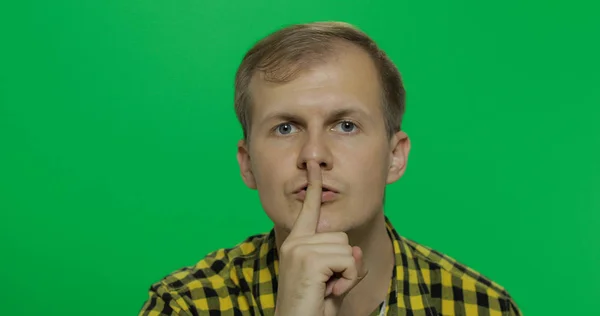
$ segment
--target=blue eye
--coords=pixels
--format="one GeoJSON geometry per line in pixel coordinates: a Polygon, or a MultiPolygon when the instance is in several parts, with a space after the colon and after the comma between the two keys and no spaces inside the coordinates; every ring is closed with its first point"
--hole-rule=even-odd
{"type": "Polygon", "coordinates": [[[342,121],[335,127],[339,126],[340,131],[344,133],[351,133],[355,132],[356,128],[357,128],[356,124],[350,121],[342,121]]]}
{"type": "Polygon", "coordinates": [[[294,130],[294,126],[290,123],[285,123],[278,125],[276,128],[276,132],[280,134],[285,135],[292,133],[294,130]]]}

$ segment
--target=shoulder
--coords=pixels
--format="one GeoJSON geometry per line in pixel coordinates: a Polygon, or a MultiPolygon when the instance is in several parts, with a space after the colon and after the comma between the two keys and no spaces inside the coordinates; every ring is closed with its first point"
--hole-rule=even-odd
{"type": "Polygon", "coordinates": [[[184,267],[173,272],[151,285],[149,292],[149,298],[145,303],[139,315],[149,315],[150,311],[159,312],[159,315],[171,315],[171,313],[186,315],[191,310],[202,310],[219,309],[227,306],[231,308],[239,304],[238,296],[245,296],[249,294],[254,274],[253,266],[260,252],[260,248],[266,245],[268,234],[262,234],[249,237],[234,247],[219,249],[208,254],[193,266],[184,267]]]}
{"type": "Polygon", "coordinates": [[[408,239],[400,237],[411,250],[415,259],[419,262],[419,268],[426,284],[430,286],[431,296],[440,300],[439,308],[445,311],[450,310],[457,313],[477,314],[485,314],[490,311],[499,312],[503,315],[521,315],[516,303],[505,288],[478,272],[447,255],[408,239]]]}
{"type": "Polygon", "coordinates": [[[266,234],[249,236],[248,238],[234,247],[218,249],[208,254],[193,266],[183,268],[175,271],[162,279],[159,283],[174,291],[191,290],[198,286],[207,285],[214,289],[218,289],[229,283],[237,284],[240,280],[231,272],[253,266],[251,265],[256,258],[261,247],[267,238],[266,234]]]}

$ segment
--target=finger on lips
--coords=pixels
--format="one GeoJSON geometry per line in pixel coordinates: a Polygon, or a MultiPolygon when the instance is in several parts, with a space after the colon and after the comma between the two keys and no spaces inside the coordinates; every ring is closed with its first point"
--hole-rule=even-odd
{"type": "Polygon", "coordinates": [[[308,186],[306,192],[306,196],[301,210],[297,218],[290,235],[295,236],[304,236],[313,235],[316,233],[320,212],[322,188],[322,179],[321,170],[319,164],[310,160],[307,164],[308,182],[308,186]]]}

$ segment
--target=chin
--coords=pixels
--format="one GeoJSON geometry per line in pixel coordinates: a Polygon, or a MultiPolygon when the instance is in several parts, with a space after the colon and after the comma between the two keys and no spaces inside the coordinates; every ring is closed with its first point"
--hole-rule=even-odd
{"type": "MultiPolygon", "coordinates": [[[[341,201],[333,201],[322,204],[320,212],[320,216],[316,231],[317,233],[336,232],[344,232],[349,233],[354,230],[359,229],[372,220],[374,214],[372,214],[348,207],[348,204],[341,201]]],[[[266,212],[275,225],[289,233],[292,230],[296,217],[302,208],[302,203],[297,201],[293,201],[286,205],[290,212],[266,212]]],[[[280,206],[271,209],[284,209],[285,207],[280,206]]]]}
{"type": "Polygon", "coordinates": [[[335,203],[332,204],[324,204],[321,209],[321,213],[317,227],[317,233],[330,232],[347,232],[351,230],[360,223],[353,222],[359,220],[356,216],[352,216],[347,209],[341,210],[337,209],[335,203]]]}
{"type": "Polygon", "coordinates": [[[318,225],[317,228],[316,233],[340,232],[346,232],[350,229],[341,225],[334,223],[332,224],[331,222],[325,221],[320,220],[318,225]]]}
{"type": "Polygon", "coordinates": [[[352,233],[352,231],[361,230],[368,226],[370,226],[377,217],[380,212],[365,212],[358,209],[354,209],[347,207],[344,205],[337,205],[334,204],[322,206],[319,222],[317,226],[317,232],[341,232],[352,233]]]}

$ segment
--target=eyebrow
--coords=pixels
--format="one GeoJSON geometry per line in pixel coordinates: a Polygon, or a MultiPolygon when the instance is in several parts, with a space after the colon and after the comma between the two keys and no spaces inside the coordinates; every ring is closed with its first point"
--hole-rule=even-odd
{"type": "MultiPolygon", "coordinates": [[[[351,108],[344,108],[335,110],[328,114],[326,120],[328,123],[350,116],[358,116],[365,119],[368,119],[368,115],[365,111],[361,109],[351,108]]],[[[262,121],[263,124],[274,120],[279,121],[286,121],[295,122],[304,124],[307,122],[300,116],[287,111],[285,112],[275,112],[266,116],[262,121]]]]}

